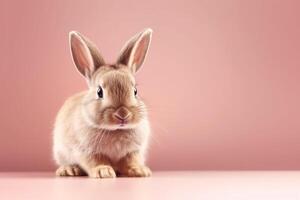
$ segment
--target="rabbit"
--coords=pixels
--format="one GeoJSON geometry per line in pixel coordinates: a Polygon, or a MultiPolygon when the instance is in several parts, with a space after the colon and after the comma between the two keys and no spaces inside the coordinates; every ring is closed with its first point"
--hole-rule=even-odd
{"type": "Polygon", "coordinates": [[[145,157],[149,141],[150,133],[150,124],[148,118],[146,106],[138,95],[134,75],[141,67],[143,63],[150,45],[152,34],[152,30],[147,28],[130,39],[123,48],[115,64],[106,64],[95,45],[86,37],[76,31],[71,31],[69,34],[70,48],[73,61],[78,71],[85,79],[88,85],[88,90],[78,93],[66,100],[57,115],[54,126],[53,135],[53,151],[54,159],[59,167],[56,171],[56,176],[80,176],[87,175],[93,178],[113,178],[118,176],[133,177],[146,177],[150,176],[152,172],[145,164],[145,157]]]}

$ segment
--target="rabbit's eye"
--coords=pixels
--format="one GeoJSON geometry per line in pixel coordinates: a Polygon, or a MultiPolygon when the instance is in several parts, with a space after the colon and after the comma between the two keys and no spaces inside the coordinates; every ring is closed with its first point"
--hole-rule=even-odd
{"type": "Polygon", "coordinates": [[[103,98],[103,90],[101,86],[99,86],[97,90],[97,94],[98,98],[103,98]]]}
{"type": "Polygon", "coordinates": [[[135,87],[134,92],[135,97],[137,94],[137,89],[135,87]]]}

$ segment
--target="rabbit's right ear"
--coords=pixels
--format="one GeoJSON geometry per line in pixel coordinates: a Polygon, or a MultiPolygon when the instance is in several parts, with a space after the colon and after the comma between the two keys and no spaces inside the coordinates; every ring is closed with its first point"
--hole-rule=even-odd
{"type": "Polygon", "coordinates": [[[105,63],[96,46],[85,37],[78,32],[72,30],[69,34],[69,38],[70,42],[71,52],[73,59],[75,65],[80,73],[88,79],[90,79],[93,73],[101,66],[105,65],[105,63]]]}

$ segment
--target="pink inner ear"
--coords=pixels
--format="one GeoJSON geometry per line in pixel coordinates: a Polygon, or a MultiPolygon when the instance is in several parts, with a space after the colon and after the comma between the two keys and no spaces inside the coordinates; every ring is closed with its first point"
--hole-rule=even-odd
{"type": "Polygon", "coordinates": [[[75,64],[78,69],[83,75],[87,75],[87,73],[91,71],[93,66],[93,62],[88,48],[83,42],[81,39],[73,37],[71,40],[71,48],[73,57],[75,64]]]}
{"type": "Polygon", "coordinates": [[[143,38],[139,43],[137,48],[134,54],[135,54],[134,57],[133,64],[135,64],[138,69],[140,65],[142,65],[143,62],[145,57],[146,53],[149,43],[149,39],[147,38],[143,38]]]}

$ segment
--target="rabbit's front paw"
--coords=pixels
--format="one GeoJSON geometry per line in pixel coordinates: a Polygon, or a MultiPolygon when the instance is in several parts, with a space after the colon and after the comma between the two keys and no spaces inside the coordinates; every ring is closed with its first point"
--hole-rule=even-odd
{"type": "Polygon", "coordinates": [[[56,171],[56,176],[82,176],[86,175],[85,173],[79,166],[75,165],[68,165],[66,166],[60,166],[56,171]]]}
{"type": "Polygon", "coordinates": [[[132,166],[128,167],[128,168],[125,173],[124,175],[126,176],[133,177],[147,177],[151,176],[152,172],[151,171],[147,166],[138,165],[136,166],[132,166]]]}
{"type": "Polygon", "coordinates": [[[91,170],[90,177],[95,178],[115,178],[116,176],[116,174],[114,170],[111,166],[107,165],[100,165],[96,167],[91,170]]]}

